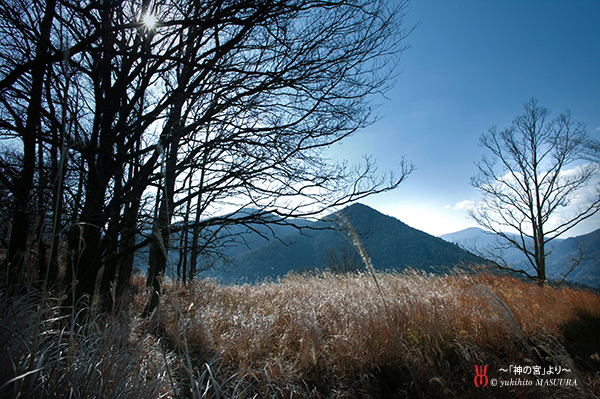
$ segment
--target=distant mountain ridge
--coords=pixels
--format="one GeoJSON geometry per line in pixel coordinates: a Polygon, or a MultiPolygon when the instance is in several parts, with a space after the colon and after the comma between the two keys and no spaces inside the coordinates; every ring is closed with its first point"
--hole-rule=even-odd
{"type": "MultiPolygon", "coordinates": [[[[580,248],[583,252],[585,258],[576,269],[568,275],[566,280],[595,287],[600,287],[600,229],[587,234],[566,239],[556,239],[551,242],[547,259],[547,274],[550,279],[561,279],[568,270],[572,258],[578,258],[580,248]]],[[[468,250],[476,248],[484,252],[487,247],[492,247],[498,243],[496,236],[477,227],[473,227],[453,233],[440,236],[444,240],[454,243],[468,250]]],[[[526,270],[530,267],[524,255],[516,249],[509,249],[504,251],[503,257],[513,268],[526,270]]]]}
{"type": "MultiPolygon", "coordinates": [[[[388,271],[402,271],[409,268],[435,273],[444,273],[458,266],[486,263],[483,259],[473,254],[473,247],[483,251],[498,240],[496,236],[479,228],[475,227],[436,237],[409,226],[397,219],[383,214],[363,204],[356,203],[315,222],[304,219],[290,220],[291,225],[276,222],[268,223],[228,226],[225,241],[216,243],[218,249],[235,267],[219,258],[204,257],[199,265],[200,277],[213,277],[224,283],[239,282],[256,282],[267,278],[274,279],[284,276],[291,271],[324,270],[328,265],[327,258],[328,252],[343,249],[352,254],[356,253],[347,233],[332,228],[339,214],[343,214],[356,231],[372,263],[377,270],[388,271]]],[[[600,228],[592,233],[562,240],[553,241],[548,259],[548,278],[561,280],[570,263],[570,259],[576,257],[580,247],[586,255],[581,263],[568,277],[568,281],[600,288],[600,228]]],[[[504,259],[514,268],[530,268],[528,262],[518,250],[508,249],[504,251],[504,259]]],[[[169,263],[174,268],[180,260],[178,246],[181,232],[175,232],[172,241],[175,245],[169,252],[169,263]]],[[[136,256],[136,268],[145,272],[148,263],[147,252],[141,251],[136,256]]],[[[357,255],[356,263],[360,266],[362,262],[357,255]]],[[[254,211],[250,209],[238,211],[242,213],[254,211]]]]}
{"type": "MultiPolygon", "coordinates": [[[[413,228],[394,218],[383,214],[365,205],[357,203],[349,206],[340,211],[357,232],[366,251],[376,269],[400,271],[409,268],[424,270],[428,272],[440,272],[448,270],[460,264],[481,263],[480,259],[456,245],[413,228]]],[[[281,241],[273,241],[257,248],[239,253],[233,258],[237,267],[226,272],[213,272],[209,274],[225,281],[245,281],[252,282],[264,279],[281,277],[293,270],[317,270],[325,268],[325,258],[328,251],[351,245],[347,234],[331,228],[339,213],[335,213],[315,222],[308,224],[308,229],[303,234],[297,233],[283,237],[281,241]]]]}

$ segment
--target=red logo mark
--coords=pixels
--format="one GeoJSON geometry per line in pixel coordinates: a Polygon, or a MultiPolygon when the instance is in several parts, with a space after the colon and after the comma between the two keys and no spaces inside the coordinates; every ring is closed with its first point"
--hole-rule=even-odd
{"type": "Polygon", "coordinates": [[[479,365],[475,365],[476,373],[476,377],[475,375],[474,380],[475,386],[480,387],[485,387],[488,383],[488,378],[486,374],[488,365],[483,365],[477,366],[479,365]]]}

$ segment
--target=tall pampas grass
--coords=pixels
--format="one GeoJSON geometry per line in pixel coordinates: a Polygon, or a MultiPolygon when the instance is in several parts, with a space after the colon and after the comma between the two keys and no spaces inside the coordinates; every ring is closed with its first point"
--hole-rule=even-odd
{"type": "MultiPolygon", "coordinates": [[[[288,276],[282,280],[253,285],[224,286],[207,279],[168,290],[163,300],[163,331],[170,340],[181,342],[184,330],[187,346],[198,364],[214,357],[219,359],[219,372],[227,379],[250,381],[264,394],[300,397],[385,397],[399,395],[437,397],[479,395],[473,383],[474,364],[489,364],[496,369],[513,364],[561,364],[564,368],[577,367],[564,346],[565,327],[579,324],[583,318],[600,318],[600,298],[592,292],[567,289],[542,288],[514,278],[489,275],[458,275],[436,276],[410,271],[402,274],[375,273],[376,280],[368,273],[340,275],[321,273],[288,276]],[[189,310],[182,324],[169,317],[178,306],[189,310]],[[177,305],[168,292],[179,292],[177,305]],[[385,295],[386,307],[379,297],[385,295]]],[[[495,397],[516,397],[551,392],[544,387],[519,393],[512,390],[496,392],[495,397]]],[[[558,388],[566,395],[592,395],[583,375],[577,388],[558,388]]]]}
{"type": "Polygon", "coordinates": [[[184,285],[165,278],[159,308],[150,318],[140,318],[149,293],[142,275],[132,278],[132,289],[120,304],[106,313],[96,312],[93,300],[73,313],[62,310],[58,299],[35,291],[12,297],[0,291],[0,341],[6,343],[0,350],[0,398],[82,398],[86,397],[153,398],[236,398],[273,397],[283,398],[482,397],[573,397],[592,398],[600,396],[600,358],[593,351],[593,342],[575,353],[568,348],[584,334],[596,332],[600,318],[600,297],[591,291],[542,287],[511,277],[481,274],[430,275],[421,272],[383,273],[372,271],[342,275],[327,273],[291,274],[280,280],[228,286],[206,279],[184,285]],[[509,365],[560,365],[573,371],[570,375],[578,380],[576,387],[549,387],[477,388],[474,384],[474,365],[488,365],[490,378],[509,365]],[[37,346],[32,345],[39,318],[37,346]]]}
{"type": "Polygon", "coordinates": [[[132,330],[136,323],[123,312],[115,312],[111,314],[99,314],[89,307],[82,306],[74,316],[65,313],[56,299],[39,292],[30,292],[17,297],[0,292],[0,341],[4,343],[0,351],[0,398],[83,398],[92,397],[147,398],[158,397],[173,391],[173,387],[165,383],[165,376],[174,360],[170,355],[162,356],[159,342],[151,336],[136,336],[132,330]]]}

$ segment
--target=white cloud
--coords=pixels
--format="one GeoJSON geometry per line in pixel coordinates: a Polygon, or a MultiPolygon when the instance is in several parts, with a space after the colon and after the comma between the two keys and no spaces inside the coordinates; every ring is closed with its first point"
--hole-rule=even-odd
{"type": "Polygon", "coordinates": [[[600,126],[596,128],[592,131],[596,132],[600,132],[600,126]]]}
{"type": "Polygon", "coordinates": [[[448,205],[444,206],[445,211],[446,210],[466,210],[471,208],[475,205],[475,201],[469,200],[465,200],[455,204],[454,206],[448,205]]]}
{"type": "MultiPolygon", "coordinates": [[[[569,200],[562,203],[554,209],[545,225],[545,230],[549,231],[563,224],[567,221],[575,218],[585,210],[598,198],[600,186],[600,170],[598,165],[591,163],[585,163],[561,171],[559,178],[567,180],[572,179],[577,180],[579,175],[588,171],[596,171],[584,186],[582,186],[567,199],[569,200]]],[[[572,230],[570,230],[560,238],[588,233],[599,228],[599,224],[600,218],[597,216],[589,219],[585,220],[572,230]]],[[[506,182],[511,183],[515,182],[515,178],[509,174],[502,177],[506,182]]],[[[542,188],[543,190],[547,189],[547,182],[542,188]]],[[[453,209],[456,209],[461,203],[457,203],[453,209]]],[[[538,178],[542,179],[543,174],[540,174],[538,178]]]]}

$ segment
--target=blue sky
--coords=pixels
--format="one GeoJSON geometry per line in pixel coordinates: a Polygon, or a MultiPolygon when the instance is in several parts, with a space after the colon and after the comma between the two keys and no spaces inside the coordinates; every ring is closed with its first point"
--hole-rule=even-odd
{"type": "MultiPolygon", "coordinates": [[[[569,108],[575,120],[585,122],[592,137],[600,139],[600,0],[543,1],[523,0],[412,0],[406,22],[410,25],[421,21],[420,25],[406,40],[411,47],[402,56],[400,64],[401,73],[380,110],[384,116],[382,120],[331,149],[336,156],[357,162],[363,154],[372,154],[382,171],[397,169],[398,161],[403,155],[418,168],[397,190],[361,201],[418,229],[437,236],[477,225],[466,217],[464,205],[480,200],[480,194],[468,183],[484,150],[478,146],[478,137],[492,126],[507,127],[514,118],[522,113],[524,103],[532,97],[551,110],[553,117],[569,108]]],[[[582,234],[600,228],[600,215],[570,232],[569,236],[582,234]]]]}

